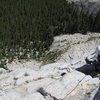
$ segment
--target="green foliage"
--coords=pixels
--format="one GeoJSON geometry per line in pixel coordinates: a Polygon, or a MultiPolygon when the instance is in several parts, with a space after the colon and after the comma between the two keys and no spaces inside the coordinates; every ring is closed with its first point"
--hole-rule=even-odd
{"type": "Polygon", "coordinates": [[[29,74],[27,72],[23,75],[25,76],[29,76],[29,74]]]}
{"type": "Polygon", "coordinates": [[[16,77],[14,77],[13,80],[18,80],[18,78],[16,77]]]}
{"type": "Polygon", "coordinates": [[[47,53],[44,54],[44,56],[42,56],[39,60],[43,61],[43,64],[54,63],[58,57],[62,54],[63,51],[59,50],[55,50],[57,51],[51,51],[47,53]]]}
{"type": "Polygon", "coordinates": [[[28,54],[30,55],[30,59],[31,58],[41,57],[47,49],[48,50],[53,41],[53,37],[56,35],[63,34],[61,33],[65,34],[69,33],[72,34],[76,32],[80,32],[84,34],[88,31],[96,31],[100,32],[100,12],[98,12],[96,16],[93,16],[93,14],[89,14],[87,10],[87,12],[84,12],[81,8],[81,10],[77,8],[74,4],[75,3],[69,3],[68,1],[64,0],[0,0],[0,59],[4,59],[5,57],[10,60],[7,62],[12,62],[14,58],[15,59],[18,58],[19,60],[28,58],[28,54]]]}
{"type": "Polygon", "coordinates": [[[98,11],[98,14],[97,12],[96,16],[94,20],[94,22],[93,25],[94,23],[93,30],[93,31],[100,32],[100,11],[98,11]]]}
{"type": "Polygon", "coordinates": [[[100,36],[97,37],[93,36],[87,39],[89,40],[86,41],[90,41],[98,39],[99,41],[100,37],[100,36]]]}

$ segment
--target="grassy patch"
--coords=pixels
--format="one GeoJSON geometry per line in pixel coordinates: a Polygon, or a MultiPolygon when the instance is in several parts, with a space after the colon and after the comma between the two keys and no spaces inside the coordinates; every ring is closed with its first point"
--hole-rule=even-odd
{"type": "Polygon", "coordinates": [[[60,50],[55,50],[57,51],[53,51],[49,52],[42,57],[41,58],[40,60],[43,61],[43,64],[54,63],[58,57],[62,54],[62,51],[60,50]]]}
{"type": "Polygon", "coordinates": [[[29,74],[27,72],[23,75],[25,76],[29,76],[29,74]]]}
{"type": "Polygon", "coordinates": [[[26,81],[24,82],[29,83],[29,81],[26,81]]]}
{"type": "Polygon", "coordinates": [[[92,37],[94,36],[90,37],[89,37],[87,41],[92,41],[93,40],[100,39],[100,36],[96,37],[92,37]]]}
{"type": "Polygon", "coordinates": [[[14,77],[13,80],[18,80],[18,78],[16,77],[14,77]]]}

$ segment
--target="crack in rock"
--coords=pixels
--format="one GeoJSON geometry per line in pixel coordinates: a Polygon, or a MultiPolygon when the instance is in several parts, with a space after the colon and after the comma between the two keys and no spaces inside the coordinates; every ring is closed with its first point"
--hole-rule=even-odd
{"type": "Polygon", "coordinates": [[[52,98],[54,100],[60,100],[58,99],[57,98],[52,96],[52,95],[48,93],[47,93],[42,87],[38,89],[37,92],[38,92],[42,95],[43,95],[45,99],[47,96],[48,96],[52,98]]]}

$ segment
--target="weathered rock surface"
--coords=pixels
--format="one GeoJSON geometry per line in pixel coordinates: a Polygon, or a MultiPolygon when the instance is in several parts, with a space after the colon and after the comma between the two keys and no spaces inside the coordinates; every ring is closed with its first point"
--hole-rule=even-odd
{"type": "Polygon", "coordinates": [[[94,79],[90,76],[86,76],[86,75],[77,71],[73,70],[67,66],[69,65],[65,63],[54,63],[52,64],[46,65],[41,67],[41,69],[37,70],[38,71],[26,68],[19,68],[9,73],[10,72],[6,72],[6,74],[1,74],[0,77],[0,100],[73,100],[73,98],[75,98],[74,100],[84,100],[85,97],[89,98],[88,99],[88,100],[92,97],[90,96],[96,95],[91,93],[98,91],[97,90],[100,82],[98,78],[94,78],[94,79]]]}
{"type": "Polygon", "coordinates": [[[89,33],[86,35],[82,35],[78,33],[74,34],[76,35],[64,35],[56,36],[54,39],[54,41],[52,45],[50,50],[53,51],[61,51],[62,53],[60,57],[59,56],[57,60],[58,64],[60,61],[60,63],[62,62],[66,63],[65,62],[69,64],[69,66],[73,68],[77,68],[85,64],[86,64],[85,59],[88,56],[94,52],[95,52],[96,46],[100,45],[100,34],[98,33],[92,33],[94,34],[89,33]]]}
{"type": "Polygon", "coordinates": [[[56,63],[49,64],[47,65],[41,66],[41,62],[39,63],[35,61],[30,61],[21,63],[17,62],[13,62],[12,64],[8,64],[7,66],[10,71],[10,72],[0,68],[0,100],[100,100],[98,99],[92,99],[98,97],[99,99],[100,90],[99,86],[100,82],[99,77],[97,78],[93,78],[90,76],[80,72],[76,71],[75,69],[85,64],[85,60],[84,62],[85,57],[89,55],[94,52],[97,45],[100,44],[100,34],[94,33],[96,34],[92,34],[82,35],[78,33],[79,34],[71,35],[64,35],[58,36],[54,38],[54,42],[51,47],[50,51],[58,51],[56,50],[62,51],[62,54],[56,59],[56,63]]]}

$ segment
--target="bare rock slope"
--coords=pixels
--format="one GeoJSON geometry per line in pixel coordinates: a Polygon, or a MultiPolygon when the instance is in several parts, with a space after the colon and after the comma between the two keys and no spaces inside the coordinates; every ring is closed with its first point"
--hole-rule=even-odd
{"type": "Polygon", "coordinates": [[[94,53],[97,46],[100,45],[100,33],[92,33],[94,34],[89,33],[86,35],[82,35],[78,33],[77,33],[73,35],[61,35],[54,38],[54,41],[51,47],[50,51],[56,51],[61,52],[61,53],[60,57],[59,55],[56,61],[59,62],[64,62],[68,63],[70,67],[75,67],[73,68],[77,67],[75,68],[82,66],[84,63],[85,65],[85,58],[89,56],[93,53],[94,53]]]}
{"type": "Polygon", "coordinates": [[[9,73],[7,71],[5,74],[1,74],[0,77],[0,100],[73,100],[74,97],[74,100],[83,100],[86,98],[88,99],[86,100],[92,99],[96,93],[98,88],[99,88],[99,84],[100,82],[98,78],[93,78],[90,76],[86,76],[86,75],[82,73],[71,69],[72,68],[67,67],[67,64],[65,63],[54,63],[52,64],[47,65],[40,67],[42,68],[37,71],[31,70],[32,69],[23,68],[17,69],[9,73]]]}
{"type": "Polygon", "coordinates": [[[90,76],[80,72],[76,71],[75,68],[79,67],[84,64],[85,64],[84,58],[95,51],[95,47],[99,44],[100,44],[100,34],[98,33],[83,35],[82,35],[78,33],[74,35],[61,35],[54,38],[54,41],[51,47],[49,52],[53,52],[57,51],[60,52],[60,55],[58,55],[55,63],[45,65],[41,66],[41,62],[31,61],[21,63],[17,62],[12,62],[14,63],[6,65],[9,66],[7,67],[11,70],[10,72],[0,68],[0,100],[93,100],[99,88],[100,81],[98,77],[97,78],[93,78],[90,76]]]}

